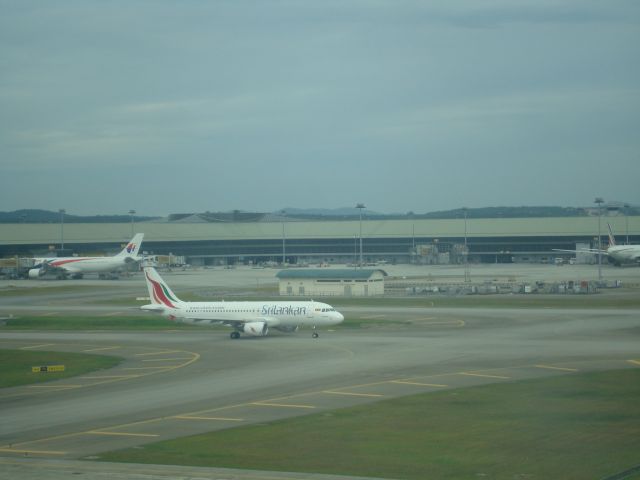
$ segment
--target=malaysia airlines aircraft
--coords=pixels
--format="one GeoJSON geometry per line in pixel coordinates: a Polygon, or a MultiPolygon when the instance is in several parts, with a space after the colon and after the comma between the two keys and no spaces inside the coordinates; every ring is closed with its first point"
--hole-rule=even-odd
{"type": "Polygon", "coordinates": [[[152,304],[140,306],[142,310],[160,313],[172,320],[195,325],[225,325],[234,328],[229,337],[236,340],[242,333],[252,336],[266,336],[270,328],[286,332],[295,332],[301,326],[312,326],[314,330],[312,336],[317,339],[316,327],[335,325],[343,321],[345,317],[328,304],[312,301],[254,301],[232,302],[183,302],[175,295],[153,267],[144,267],[144,273],[152,304]]]}
{"type": "Polygon", "coordinates": [[[555,251],[582,253],[600,254],[608,256],[611,262],[618,266],[625,264],[640,264],[640,245],[617,245],[610,224],[607,224],[609,232],[609,246],[605,249],[601,250],[597,249],[569,250],[557,250],[555,251]]]}
{"type": "Polygon", "coordinates": [[[82,278],[83,274],[88,273],[104,273],[117,271],[132,263],[143,260],[138,255],[144,235],[143,233],[138,233],[133,238],[125,247],[121,252],[114,256],[108,257],[68,257],[36,258],[34,267],[29,270],[28,274],[29,278],[38,278],[48,273],[54,274],[59,278],[65,278],[68,274],[75,278],[82,278]]]}

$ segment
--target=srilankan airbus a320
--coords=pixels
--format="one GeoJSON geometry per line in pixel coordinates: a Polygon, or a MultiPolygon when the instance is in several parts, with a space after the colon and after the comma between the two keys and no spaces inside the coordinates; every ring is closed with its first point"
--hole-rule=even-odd
{"type": "Polygon", "coordinates": [[[300,326],[311,326],[313,330],[312,337],[318,338],[317,327],[332,326],[342,322],[345,318],[331,306],[325,303],[312,301],[293,301],[289,302],[277,301],[210,302],[184,302],[175,295],[153,267],[144,267],[144,274],[152,304],[140,306],[142,310],[160,313],[172,320],[184,323],[198,325],[223,325],[233,327],[230,338],[237,339],[243,334],[251,336],[266,336],[271,328],[286,332],[296,332],[300,326]]]}

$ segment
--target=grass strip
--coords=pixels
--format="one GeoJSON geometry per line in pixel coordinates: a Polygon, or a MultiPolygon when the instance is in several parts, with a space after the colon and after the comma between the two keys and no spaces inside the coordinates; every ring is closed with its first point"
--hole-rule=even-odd
{"type": "Polygon", "coordinates": [[[0,349],[0,388],[4,388],[38,383],[67,378],[93,371],[112,368],[119,364],[123,360],[117,357],[100,355],[49,351],[33,351],[0,349]],[[32,366],[65,365],[64,371],[58,372],[32,372],[32,366]]]}
{"type": "Polygon", "coordinates": [[[428,307],[443,308],[448,307],[471,308],[564,308],[569,309],[598,308],[627,309],[640,308],[640,295],[631,294],[627,295],[604,294],[586,295],[521,295],[498,294],[494,295],[443,296],[391,298],[387,297],[371,298],[355,298],[333,297],[317,300],[326,302],[337,308],[347,306],[370,307],[428,307]]]}
{"type": "Polygon", "coordinates": [[[527,478],[598,479],[623,471],[638,464],[640,447],[640,368],[627,370],[578,374],[422,394],[265,424],[242,427],[156,443],[104,454],[100,459],[108,461],[221,467],[412,479],[436,478],[441,479],[482,478],[502,479],[527,478]]]}
{"type": "Polygon", "coordinates": [[[70,315],[68,316],[26,316],[7,319],[5,328],[16,330],[159,330],[200,328],[194,326],[171,321],[163,317],[151,315],[147,316],[92,316],[70,315]]]}

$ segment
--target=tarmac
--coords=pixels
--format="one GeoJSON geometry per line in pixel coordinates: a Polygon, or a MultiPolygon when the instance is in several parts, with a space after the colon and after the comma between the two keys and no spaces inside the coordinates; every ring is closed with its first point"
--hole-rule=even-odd
{"type": "MultiPolygon", "coordinates": [[[[349,477],[292,473],[170,466],[114,464],[99,461],[102,452],[193,434],[282,419],[419,393],[589,371],[640,367],[640,317],[636,309],[564,309],[348,307],[342,310],[347,316],[372,321],[371,327],[356,329],[339,328],[321,332],[320,340],[312,340],[309,331],[230,341],[226,330],[213,329],[134,332],[114,331],[48,332],[0,330],[0,347],[102,353],[120,356],[124,361],[115,369],[48,383],[43,387],[14,387],[0,390],[0,478],[60,480],[74,475],[80,478],[163,479],[238,479],[249,480],[304,479],[335,480],[349,477]]],[[[122,307],[108,305],[109,298],[135,297],[147,294],[140,275],[119,281],[97,280],[41,281],[0,286],[9,289],[24,288],[20,295],[0,296],[0,316],[31,310],[47,315],[62,311],[91,312],[101,315],[122,315],[122,307]],[[83,286],[79,290],[35,288],[65,286],[83,286]]],[[[276,282],[274,269],[239,268],[234,270],[212,269],[174,271],[164,275],[175,290],[193,290],[206,297],[255,291],[276,282]]],[[[527,281],[597,280],[598,268],[591,265],[480,266],[471,266],[472,275],[482,282],[504,277],[527,281]]],[[[380,266],[396,278],[429,276],[445,281],[458,280],[463,272],[460,267],[402,266],[380,266]]],[[[603,279],[630,285],[640,282],[640,268],[602,267],[603,279]]]]}

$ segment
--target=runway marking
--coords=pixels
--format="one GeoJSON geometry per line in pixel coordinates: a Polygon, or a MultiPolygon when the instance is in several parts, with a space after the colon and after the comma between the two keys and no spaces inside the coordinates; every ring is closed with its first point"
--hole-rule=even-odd
{"type": "Polygon", "coordinates": [[[117,432],[105,431],[93,430],[91,431],[83,432],[86,434],[98,435],[119,436],[125,436],[146,437],[159,437],[159,434],[149,434],[137,433],[117,432]]]}
{"type": "Polygon", "coordinates": [[[0,448],[0,452],[12,453],[27,454],[34,454],[57,455],[64,455],[69,452],[57,451],[35,450],[18,449],[8,448],[0,448]]]}
{"type": "Polygon", "coordinates": [[[161,359],[145,359],[141,361],[144,362],[153,362],[172,361],[181,361],[190,360],[193,358],[163,358],[161,359]]]}
{"type": "Polygon", "coordinates": [[[372,319],[385,318],[386,316],[387,315],[382,315],[378,314],[380,315],[372,315],[362,316],[359,318],[364,319],[372,319]]]}
{"type": "Polygon", "coordinates": [[[124,313],[122,312],[109,312],[111,313],[106,313],[98,316],[105,317],[116,316],[121,315],[124,313]]]}
{"type": "Polygon", "coordinates": [[[470,376],[481,377],[491,378],[502,379],[508,379],[511,377],[503,376],[486,374],[482,374],[469,372],[459,372],[458,375],[470,376]]]}
{"type": "Polygon", "coordinates": [[[82,387],[84,385],[76,384],[58,384],[56,385],[29,385],[26,387],[31,388],[60,388],[69,389],[82,387]]]}
{"type": "Polygon", "coordinates": [[[627,360],[627,362],[635,365],[639,365],[640,367],[640,361],[638,360],[631,359],[627,360]]]}
{"type": "Polygon", "coordinates": [[[164,351],[155,352],[143,353],[135,354],[135,356],[149,356],[166,354],[171,353],[177,353],[181,351],[177,350],[166,350],[164,351]]]}
{"type": "Polygon", "coordinates": [[[46,312],[48,313],[44,313],[39,316],[43,317],[48,316],[53,316],[58,314],[61,312],[46,312]]]}
{"type": "Polygon", "coordinates": [[[534,365],[534,367],[542,369],[547,369],[564,371],[575,372],[579,371],[578,369],[563,367],[558,367],[554,366],[537,364],[538,365],[534,365]]]}
{"type": "Polygon", "coordinates": [[[170,366],[162,366],[160,367],[129,367],[121,369],[123,370],[147,370],[156,369],[154,370],[160,369],[164,369],[166,370],[174,368],[170,366]]]}
{"type": "Polygon", "coordinates": [[[328,391],[324,391],[321,393],[336,395],[354,396],[365,397],[372,397],[376,398],[378,397],[382,397],[385,395],[379,394],[358,393],[352,392],[346,392],[338,391],[326,390],[328,391]]]}
{"type": "Polygon", "coordinates": [[[275,407],[288,408],[313,409],[317,408],[317,407],[309,405],[284,404],[273,403],[265,402],[251,402],[250,405],[261,406],[275,407]]]}
{"type": "Polygon", "coordinates": [[[448,387],[448,385],[440,384],[433,384],[417,382],[408,381],[400,380],[395,380],[390,382],[390,383],[399,384],[411,385],[420,386],[435,387],[440,388],[444,388],[448,387]]]}
{"type": "Polygon", "coordinates": [[[35,349],[43,347],[55,345],[56,344],[50,343],[46,344],[44,344],[34,345],[22,347],[21,346],[20,350],[35,349]]]}
{"type": "Polygon", "coordinates": [[[456,319],[437,321],[434,322],[428,321],[427,322],[428,318],[418,318],[411,321],[416,322],[424,321],[424,325],[429,326],[455,326],[464,327],[466,324],[464,320],[456,319]]]}
{"type": "Polygon", "coordinates": [[[82,350],[82,352],[90,352],[101,351],[119,349],[123,347],[117,346],[113,346],[111,347],[104,347],[82,350]]]}
{"type": "Polygon", "coordinates": [[[188,420],[203,420],[222,421],[243,422],[244,419],[237,418],[215,417],[196,416],[184,415],[179,415],[172,418],[188,420]]]}
{"type": "Polygon", "coordinates": [[[120,378],[136,378],[141,376],[139,375],[134,374],[130,375],[110,375],[88,376],[83,376],[77,378],[86,379],[99,379],[120,378]]]}

